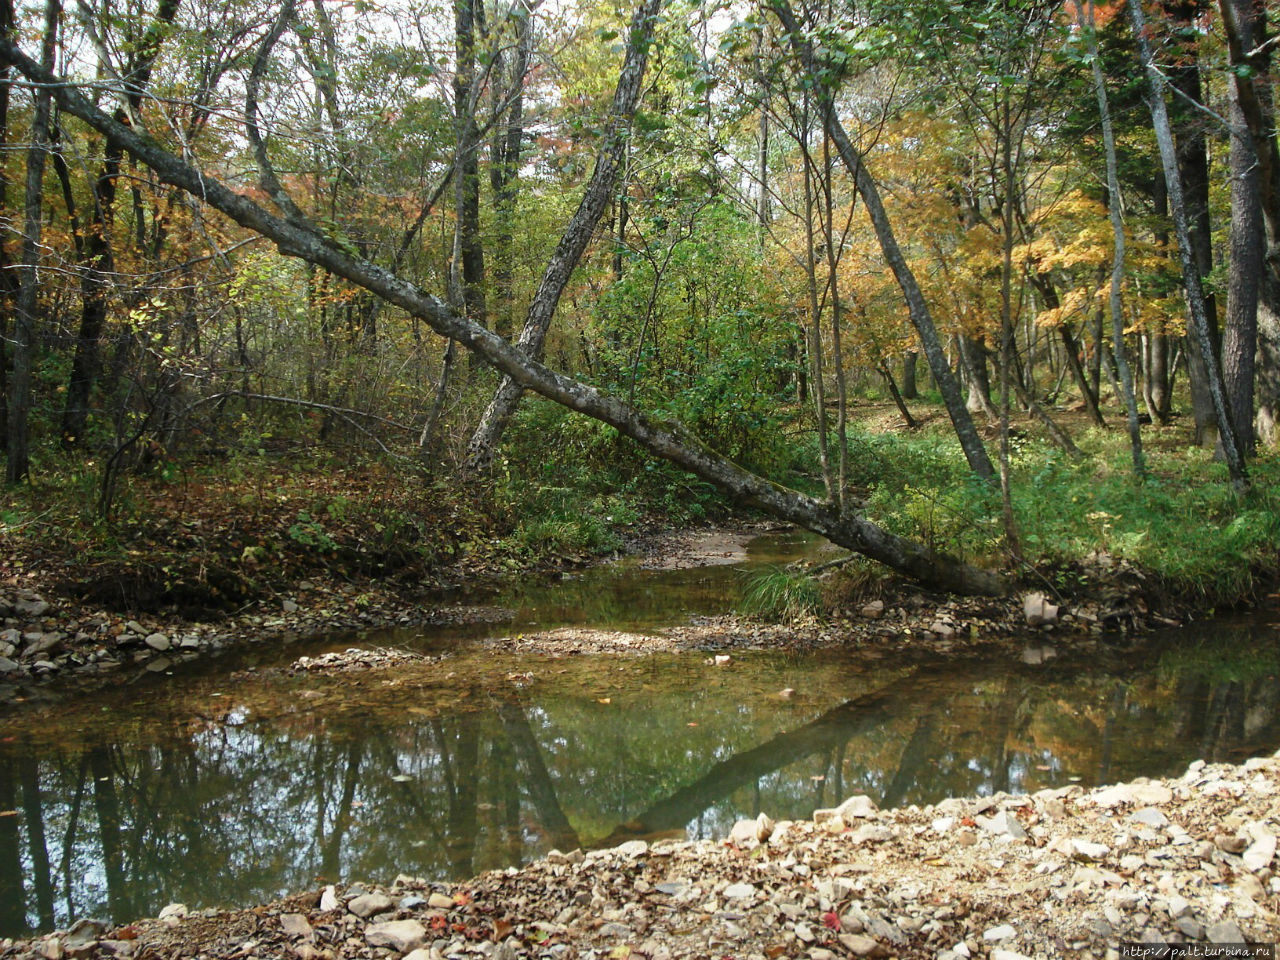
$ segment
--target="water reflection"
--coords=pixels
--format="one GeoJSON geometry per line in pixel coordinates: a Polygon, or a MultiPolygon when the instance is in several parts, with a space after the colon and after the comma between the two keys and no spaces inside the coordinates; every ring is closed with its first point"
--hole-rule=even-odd
{"type": "Polygon", "coordinates": [[[477,683],[441,675],[366,684],[338,710],[315,678],[266,677],[227,694],[205,681],[142,706],[59,705],[64,731],[15,724],[13,736],[0,736],[0,936],[63,924],[85,914],[123,919],[153,913],[172,899],[196,905],[253,903],[324,881],[391,880],[397,873],[456,879],[560,849],[670,834],[721,835],[741,816],[799,817],[861,791],[886,804],[934,802],[944,797],[1171,773],[1193,758],[1236,759],[1280,742],[1276,633],[1240,628],[1121,669],[990,664],[870,671],[840,653],[799,659],[773,654],[740,658],[731,668],[717,668],[692,655],[592,664],[556,681],[562,660],[537,663],[535,682],[477,683]],[[445,710],[423,693],[432,683],[455,701],[445,710]]]}

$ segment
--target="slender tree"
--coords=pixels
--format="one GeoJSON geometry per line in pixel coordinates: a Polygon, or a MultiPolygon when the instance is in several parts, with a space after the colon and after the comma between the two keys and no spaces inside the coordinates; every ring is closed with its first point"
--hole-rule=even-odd
{"type": "Polygon", "coordinates": [[[1195,336],[1205,361],[1209,388],[1212,397],[1224,455],[1234,485],[1239,489],[1246,489],[1248,482],[1242,451],[1233,428],[1219,366],[1213,351],[1200,270],[1194,256],[1186,205],[1183,196],[1174,141],[1165,100],[1165,79],[1155,64],[1146,30],[1146,21],[1140,0],[1128,0],[1128,9],[1141,63],[1146,74],[1150,91],[1148,100],[1167,185],[1170,210],[1173,218],[1181,258],[1183,290],[1190,318],[1191,333],[1195,336]]]}
{"type": "MultiPolygon", "coordinates": [[[[12,355],[12,377],[9,382],[6,478],[11,485],[26,479],[30,470],[29,422],[32,394],[32,375],[39,320],[39,263],[41,256],[43,181],[46,157],[50,142],[51,95],[47,88],[37,87],[34,93],[35,100],[27,158],[19,293],[17,297],[12,355]]],[[[61,8],[59,0],[46,0],[40,66],[47,73],[52,73],[57,47],[58,25],[61,8]]]]}

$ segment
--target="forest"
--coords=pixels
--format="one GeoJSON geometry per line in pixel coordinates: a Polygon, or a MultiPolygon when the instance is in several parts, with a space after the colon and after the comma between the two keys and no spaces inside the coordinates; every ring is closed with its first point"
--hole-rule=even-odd
{"type": "Polygon", "coordinates": [[[1058,576],[1086,556],[1118,556],[1211,603],[1243,600],[1277,569],[1276,412],[1280,397],[1280,182],[1267,8],[1256,0],[1111,4],[986,0],[558,2],[348,3],[48,0],[42,5],[0,4],[0,191],[6,540],[80,566],[77,590],[123,595],[124,606],[250,596],[267,569],[301,576],[314,564],[410,579],[457,560],[505,567],[613,550],[629,529],[655,522],[678,526],[746,504],[923,583],[969,594],[1006,594],[1024,573],[1058,576]]]}

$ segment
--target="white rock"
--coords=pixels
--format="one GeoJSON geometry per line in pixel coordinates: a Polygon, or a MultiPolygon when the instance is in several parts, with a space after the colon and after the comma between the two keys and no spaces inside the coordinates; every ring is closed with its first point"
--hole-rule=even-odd
{"type": "Polygon", "coordinates": [[[727,899],[745,899],[753,897],[756,893],[756,889],[751,883],[736,883],[728,886],[723,892],[723,896],[727,899]]]}
{"type": "Polygon", "coordinates": [[[845,824],[852,826],[854,820],[869,818],[876,816],[878,809],[875,803],[865,795],[856,795],[848,798],[835,809],[845,824]]]}
{"type": "Polygon", "coordinates": [[[159,912],[158,919],[165,921],[174,921],[183,919],[187,917],[189,912],[185,904],[175,902],[167,905],[159,912]]]}
{"type": "Polygon", "coordinates": [[[1027,835],[1025,830],[1015,814],[1005,809],[990,818],[979,816],[975,818],[975,822],[986,831],[997,836],[1007,835],[1016,839],[1025,839],[1027,835]]]}
{"type": "Polygon", "coordinates": [[[638,858],[648,852],[649,847],[647,842],[642,840],[634,840],[623,843],[616,848],[616,853],[620,856],[630,859],[638,858]]]}
{"type": "Polygon", "coordinates": [[[1029,960],[1031,959],[1022,954],[1013,951],[1001,949],[993,949],[990,954],[990,960],[1029,960]]]}
{"type": "Polygon", "coordinates": [[[1242,859],[1246,868],[1253,872],[1260,872],[1269,866],[1276,852],[1277,842],[1275,836],[1269,834],[1255,840],[1242,854],[1242,859]]]}
{"type": "Polygon", "coordinates": [[[1043,593],[1033,592],[1024,596],[1024,616],[1029,626],[1037,626],[1055,621],[1058,616],[1058,606],[1050,603],[1043,593]]]}
{"type": "Polygon", "coordinates": [[[1005,940],[1016,936],[1016,931],[1014,927],[1008,924],[1002,924],[985,930],[983,934],[983,940],[989,942],[996,942],[1005,940]]]}
{"type": "Polygon", "coordinates": [[[957,821],[955,817],[942,817],[932,821],[931,827],[937,834],[947,834],[957,821]]]}
{"type": "Polygon", "coordinates": [[[340,901],[337,896],[335,885],[328,885],[323,888],[319,904],[319,910],[328,912],[340,908],[340,901]]]}
{"type": "Polygon", "coordinates": [[[1215,924],[1207,929],[1205,933],[1206,938],[1209,942],[1217,944],[1230,943],[1239,943],[1244,942],[1244,936],[1239,926],[1232,921],[1227,920],[1215,924]]]}
{"type": "Polygon", "coordinates": [[[1105,858],[1110,852],[1110,848],[1103,844],[1077,839],[1070,840],[1074,856],[1078,859],[1096,861],[1105,858]]]}
{"type": "Polygon", "coordinates": [[[893,834],[890,828],[882,824],[865,824],[854,831],[850,838],[854,844],[868,843],[880,843],[892,839],[893,834]]]}
{"type": "Polygon", "coordinates": [[[378,893],[369,893],[354,898],[347,903],[347,909],[358,917],[367,918],[391,910],[394,906],[393,901],[385,895],[378,893]]]}
{"type": "Polygon", "coordinates": [[[1148,826],[1159,828],[1167,826],[1170,822],[1165,814],[1157,808],[1148,806],[1135,811],[1130,815],[1129,819],[1148,826]]]}

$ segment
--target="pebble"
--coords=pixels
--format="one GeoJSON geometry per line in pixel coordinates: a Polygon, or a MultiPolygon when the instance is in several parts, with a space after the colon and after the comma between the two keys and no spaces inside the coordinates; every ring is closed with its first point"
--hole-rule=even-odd
{"type": "Polygon", "coordinates": [[[839,942],[855,956],[864,957],[873,957],[886,956],[889,952],[883,948],[879,942],[870,937],[854,934],[841,934],[838,938],[839,942]]]}
{"type": "Polygon", "coordinates": [[[1016,932],[1015,928],[1007,924],[1003,924],[988,929],[984,931],[983,936],[984,941],[991,942],[996,942],[1005,940],[1016,936],[1016,932]]]}
{"type": "Polygon", "coordinates": [[[416,948],[423,946],[427,938],[426,928],[416,920],[409,919],[372,924],[365,929],[365,939],[372,946],[381,946],[388,947],[403,954],[416,948]]]}
{"type": "Polygon", "coordinates": [[[290,913],[281,915],[280,920],[282,929],[287,936],[310,939],[314,936],[314,931],[306,916],[302,914],[290,913]]]}
{"type": "Polygon", "coordinates": [[[1244,943],[1246,939],[1240,928],[1234,921],[1224,920],[1206,928],[1205,937],[1209,942],[1218,944],[1229,943],[1244,943]]]}
{"type": "Polygon", "coordinates": [[[1246,869],[1256,873],[1266,869],[1270,864],[1275,854],[1277,845],[1276,837],[1258,823],[1252,832],[1255,837],[1254,842],[1242,853],[1242,860],[1246,869]]]}
{"type": "Polygon", "coordinates": [[[1131,813],[1129,819],[1138,823],[1157,828],[1166,827],[1169,823],[1168,817],[1160,810],[1154,807],[1144,807],[1131,813]]]}
{"type": "Polygon", "coordinates": [[[394,904],[390,897],[380,893],[369,893],[352,898],[347,904],[347,909],[358,917],[367,918],[393,909],[394,904]]]}

